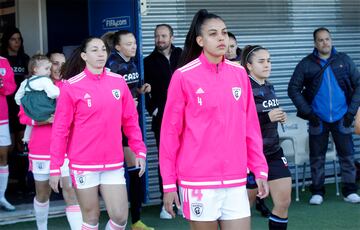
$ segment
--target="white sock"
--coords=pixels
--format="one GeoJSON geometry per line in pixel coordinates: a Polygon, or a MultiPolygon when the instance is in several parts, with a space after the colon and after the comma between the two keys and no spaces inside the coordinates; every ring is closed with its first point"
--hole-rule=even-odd
{"type": "Polygon", "coordinates": [[[4,166],[0,166],[0,199],[2,199],[4,197],[6,189],[7,189],[8,182],[8,178],[9,174],[8,165],[4,166]]]}
{"type": "Polygon", "coordinates": [[[49,200],[44,203],[41,203],[36,200],[36,198],[34,198],[34,208],[36,220],[38,230],[47,230],[47,226],[49,209],[49,200]]]}
{"type": "Polygon", "coordinates": [[[126,223],[123,225],[122,226],[117,224],[110,219],[109,220],[105,228],[105,230],[125,230],[126,226],[126,223]]]}
{"type": "Polygon", "coordinates": [[[80,207],[79,205],[73,205],[66,207],[66,216],[70,226],[72,230],[77,230],[81,229],[82,223],[82,216],[81,212],[80,207]]]}
{"type": "Polygon", "coordinates": [[[88,224],[84,222],[83,221],[81,230],[98,230],[98,225],[100,224],[94,225],[96,226],[88,224]]]}

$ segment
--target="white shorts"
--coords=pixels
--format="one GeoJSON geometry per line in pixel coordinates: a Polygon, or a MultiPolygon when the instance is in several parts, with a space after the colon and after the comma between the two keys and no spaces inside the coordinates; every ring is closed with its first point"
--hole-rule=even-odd
{"type": "Polygon", "coordinates": [[[180,196],[182,207],[184,217],[189,220],[196,221],[206,221],[227,220],[231,220],[244,218],[250,216],[250,209],[246,186],[228,188],[206,189],[192,189],[184,188],[180,186],[180,196]]]}
{"type": "MultiPolygon", "coordinates": [[[[29,170],[32,171],[34,178],[34,180],[39,181],[44,181],[49,180],[50,174],[50,161],[48,160],[37,160],[32,159],[30,162],[29,170]]],[[[68,167],[69,161],[70,160],[66,159],[65,158],[63,166],[60,169],[61,173],[61,177],[63,177],[70,176],[70,172],[68,167]]]]}
{"type": "Polygon", "coordinates": [[[70,173],[72,181],[74,188],[79,189],[84,189],[93,187],[97,186],[101,184],[115,185],[116,184],[126,184],[125,178],[124,175],[124,167],[119,169],[103,171],[89,171],[71,170],[70,173]]]}
{"type": "Polygon", "coordinates": [[[11,145],[11,141],[9,128],[9,124],[2,124],[4,125],[0,125],[0,146],[9,146],[11,145]]]}

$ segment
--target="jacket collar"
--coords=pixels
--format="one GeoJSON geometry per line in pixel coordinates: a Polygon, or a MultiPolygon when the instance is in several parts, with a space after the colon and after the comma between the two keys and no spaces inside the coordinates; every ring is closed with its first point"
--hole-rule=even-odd
{"type": "Polygon", "coordinates": [[[249,74],[250,75],[248,75],[250,79],[258,85],[261,86],[265,86],[269,85],[268,81],[266,80],[265,79],[264,84],[262,84],[254,77],[249,74]]]}
{"type": "MultiPolygon", "coordinates": [[[[158,55],[166,57],[159,51],[157,51],[159,50],[155,47],[152,53],[155,55],[158,55]]],[[[172,44],[171,45],[171,49],[170,56],[171,56],[173,51],[174,51],[176,47],[172,44]]]]}
{"type": "Polygon", "coordinates": [[[116,57],[120,58],[122,62],[127,63],[131,62],[133,59],[134,58],[130,58],[130,60],[128,61],[126,61],[122,54],[118,51],[115,49],[114,48],[111,52],[111,55],[115,55],[116,57]]]}
{"type": "Polygon", "coordinates": [[[87,77],[91,78],[92,79],[102,79],[106,74],[106,70],[104,67],[102,73],[98,74],[93,74],[86,66],[84,70],[84,71],[87,77]]]}
{"type": "Polygon", "coordinates": [[[224,56],[223,55],[222,60],[221,62],[217,64],[211,63],[209,61],[205,55],[203,51],[199,57],[200,62],[207,68],[205,69],[208,69],[214,72],[218,72],[221,71],[224,66],[225,60],[224,56]]]}
{"type": "MultiPolygon", "coordinates": [[[[334,57],[333,56],[337,54],[337,51],[333,45],[332,47],[331,54],[329,58],[326,60],[330,60],[334,57]]],[[[315,49],[314,47],[313,54],[316,58],[318,60],[324,60],[319,57],[319,53],[316,47],[315,49]]]]}

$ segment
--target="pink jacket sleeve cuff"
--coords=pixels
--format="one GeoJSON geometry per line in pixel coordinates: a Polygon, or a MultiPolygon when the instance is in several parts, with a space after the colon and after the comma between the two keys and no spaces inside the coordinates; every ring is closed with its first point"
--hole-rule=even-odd
{"type": "Polygon", "coordinates": [[[52,169],[54,170],[50,170],[50,176],[57,176],[61,175],[61,173],[60,169],[52,169]]]}
{"type": "Polygon", "coordinates": [[[163,187],[163,191],[166,192],[175,192],[177,191],[177,187],[176,184],[164,184],[163,187]]]}
{"type": "Polygon", "coordinates": [[[146,153],[142,152],[140,152],[135,156],[138,158],[146,159],[146,153]]]}
{"type": "Polygon", "coordinates": [[[255,174],[256,179],[262,179],[267,180],[268,178],[268,173],[263,171],[261,171],[255,174]]]}

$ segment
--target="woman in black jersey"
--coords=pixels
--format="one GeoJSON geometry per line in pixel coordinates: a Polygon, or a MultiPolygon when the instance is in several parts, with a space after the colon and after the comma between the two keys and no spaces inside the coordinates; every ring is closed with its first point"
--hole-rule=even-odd
{"type": "MultiPolygon", "coordinates": [[[[140,75],[134,60],[136,53],[137,46],[134,34],[126,30],[121,30],[113,34],[112,39],[111,38],[111,34],[107,36],[107,40],[113,40],[113,44],[111,52],[106,64],[106,67],[110,68],[111,72],[113,72],[122,75],[126,81],[129,88],[136,103],[139,94],[148,93],[151,91],[151,86],[147,83],[141,86],[140,75]]],[[[142,180],[139,176],[139,168],[136,168],[135,155],[129,147],[126,136],[123,133],[123,142],[125,159],[130,181],[129,184],[129,192],[130,208],[132,223],[132,229],[151,230],[155,229],[145,225],[140,218],[142,201],[143,196],[142,192],[142,180]]]]}
{"type": "MultiPolygon", "coordinates": [[[[253,173],[249,173],[248,172],[246,188],[247,187],[249,198],[251,208],[256,200],[256,210],[258,210],[261,214],[263,216],[267,218],[270,214],[270,211],[266,205],[264,201],[264,199],[260,199],[260,198],[255,195],[257,195],[257,191],[253,189],[257,188],[256,182],[255,180],[255,176],[253,173]]],[[[229,60],[240,64],[241,62],[241,55],[242,51],[238,46],[236,38],[234,34],[228,31],[229,41],[227,52],[225,53],[225,57],[229,60]]]]}
{"type": "Polygon", "coordinates": [[[30,57],[24,52],[23,38],[18,28],[11,26],[5,28],[4,32],[1,38],[0,56],[7,58],[13,70],[16,84],[16,89],[14,93],[7,96],[7,100],[9,117],[9,126],[11,135],[12,143],[9,149],[9,153],[17,153],[12,155],[15,159],[16,163],[14,167],[14,176],[18,182],[18,192],[23,194],[25,196],[29,193],[28,188],[32,188],[32,185],[28,186],[27,183],[26,176],[28,172],[28,158],[22,154],[27,152],[24,148],[23,140],[25,125],[20,124],[18,117],[19,107],[15,102],[14,97],[16,92],[20,85],[28,74],[28,64],[30,57]]]}
{"type": "Polygon", "coordinates": [[[278,122],[283,123],[286,121],[286,114],[279,106],[278,100],[276,97],[273,85],[267,80],[270,76],[271,68],[270,55],[267,49],[257,45],[255,46],[246,46],[243,50],[241,62],[249,75],[252,87],[263,138],[263,149],[269,168],[269,173],[268,180],[270,191],[274,206],[269,217],[269,229],[273,230],[282,230],[287,229],[288,215],[288,211],[291,201],[291,174],[288,168],[287,162],[279,142],[279,136],[277,130],[278,122]]]}
{"type": "MultiPolygon", "coordinates": [[[[24,52],[23,39],[21,34],[19,30],[15,27],[7,27],[5,30],[1,39],[1,48],[0,52],[2,56],[7,58],[14,72],[14,76],[17,87],[16,92],[19,87],[21,82],[25,79],[25,77],[28,73],[28,68],[29,56],[24,52]]],[[[10,131],[18,139],[13,142],[16,150],[21,150],[21,140],[25,126],[20,124],[17,116],[19,111],[19,106],[15,102],[14,98],[14,94],[8,96],[9,113],[10,131]]]]}

